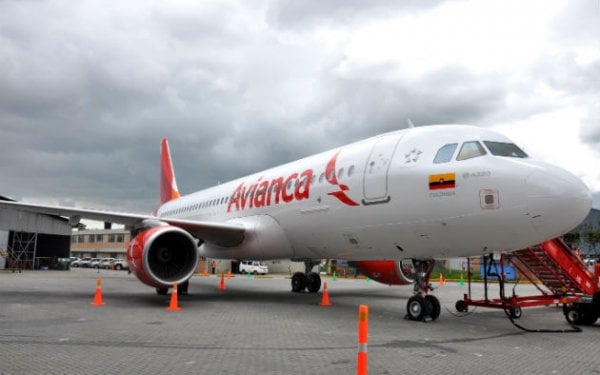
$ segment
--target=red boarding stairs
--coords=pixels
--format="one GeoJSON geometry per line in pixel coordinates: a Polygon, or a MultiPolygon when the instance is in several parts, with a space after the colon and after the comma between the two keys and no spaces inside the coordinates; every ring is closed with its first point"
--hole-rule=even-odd
{"type": "MultiPolygon", "coordinates": [[[[598,290],[598,278],[590,272],[580,258],[561,239],[555,239],[543,243],[537,246],[530,248],[513,252],[513,256],[533,274],[542,283],[555,295],[563,295],[566,291],[567,295],[582,296],[586,295],[593,296],[598,290]]],[[[523,274],[527,274],[516,262],[512,262],[523,274]]]]}
{"type": "MultiPolygon", "coordinates": [[[[532,282],[542,294],[533,296],[519,296],[515,295],[501,299],[487,299],[487,275],[486,279],[486,298],[482,300],[472,300],[470,293],[456,303],[457,311],[467,311],[468,306],[478,306],[508,309],[512,318],[519,318],[521,314],[521,307],[525,307],[556,304],[563,303],[565,316],[570,323],[589,325],[594,324],[600,315],[600,264],[596,264],[594,273],[589,271],[577,254],[561,239],[554,239],[533,247],[512,252],[512,264],[518,269],[521,274],[532,282]],[[539,286],[540,282],[547,290],[539,286]]],[[[501,264],[503,273],[504,256],[501,256],[501,264]]]]}

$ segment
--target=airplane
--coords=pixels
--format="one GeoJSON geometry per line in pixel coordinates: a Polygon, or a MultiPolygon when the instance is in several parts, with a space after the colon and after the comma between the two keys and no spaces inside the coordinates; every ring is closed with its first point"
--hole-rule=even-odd
{"type": "Polygon", "coordinates": [[[185,285],[195,272],[200,256],[221,259],[251,259],[256,260],[289,259],[305,262],[305,272],[296,272],[291,279],[292,292],[317,292],[322,285],[319,274],[310,270],[323,259],[344,259],[358,262],[373,275],[381,266],[392,272],[403,283],[414,283],[414,294],[407,302],[408,317],[414,320],[437,319],[440,312],[439,300],[429,293],[427,281],[435,259],[476,256],[522,249],[562,235],[581,223],[591,209],[591,193],[582,181],[568,171],[530,157],[508,138],[494,131],[473,126],[445,124],[408,128],[376,136],[266,170],[187,195],[181,195],[178,189],[167,139],[161,141],[160,205],[153,215],[144,215],[13,202],[0,202],[0,208],[65,216],[75,225],[82,218],[123,224],[133,232],[127,252],[129,267],[139,280],[163,295],[176,283],[185,285]]]}

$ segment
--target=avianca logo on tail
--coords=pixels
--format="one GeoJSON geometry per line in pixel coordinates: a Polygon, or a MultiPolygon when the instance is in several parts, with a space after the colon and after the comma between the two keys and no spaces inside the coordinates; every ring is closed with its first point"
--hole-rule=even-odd
{"type": "Polygon", "coordinates": [[[254,184],[247,186],[243,182],[237,187],[228,203],[227,212],[230,212],[232,208],[239,211],[248,208],[257,208],[281,203],[288,203],[294,200],[301,200],[308,199],[310,195],[310,186],[313,174],[313,169],[308,169],[301,173],[293,173],[286,178],[280,177],[263,181],[261,176],[254,184]]]}
{"type": "Polygon", "coordinates": [[[346,205],[353,206],[358,206],[359,204],[352,200],[346,193],[350,189],[347,185],[339,183],[337,179],[336,170],[336,166],[337,158],[340,152],[339,150],[327,164],[325,174],[326,180],[332,185],[336,186],[341,190],[328,193],[327,194],[332,196],[336,198],[346,205]]]}

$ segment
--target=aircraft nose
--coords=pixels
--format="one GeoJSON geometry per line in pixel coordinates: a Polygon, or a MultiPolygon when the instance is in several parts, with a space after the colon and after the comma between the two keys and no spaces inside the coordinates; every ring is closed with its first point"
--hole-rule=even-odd
{"type": "Polygon", "coordinates": [[[530,220],[538,232],[549,239],[557,237],[569,231],[581,223],[589,213],[592,202],[591,193],[584,183],[577,177],[565,170],[549,165],[545,165],[532,173],[526,178],[527,188],[527,198],[530,220]]]}

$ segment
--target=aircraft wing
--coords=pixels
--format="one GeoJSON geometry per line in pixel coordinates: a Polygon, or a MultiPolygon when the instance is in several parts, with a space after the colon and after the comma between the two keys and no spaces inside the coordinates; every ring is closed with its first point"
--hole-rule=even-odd
{"type": "Polygon", "coordinates": [[[81,219],[87,219],[122,224],[128,226],[132,226],[140,223],[145,220],[158,220],[183,229],[187,231],[195,237],[207,242],[226,247],[238,244],[244,239],[245,231],[244,226],[240,224],[185,220],[164,218],[160,218],[150,215],[146,215],[115,212],[92,209],[84,209],[67,207],[43,205],[6,201],[0,201],[0,209],[9,209],[40,214],[44,214],[68,217],[70,222],[74,225],[81,219]]]}

